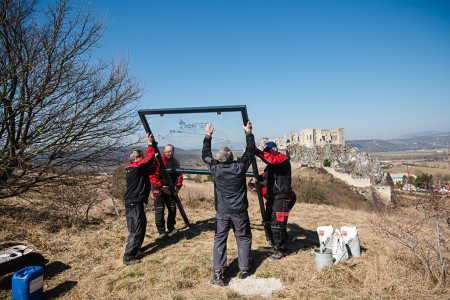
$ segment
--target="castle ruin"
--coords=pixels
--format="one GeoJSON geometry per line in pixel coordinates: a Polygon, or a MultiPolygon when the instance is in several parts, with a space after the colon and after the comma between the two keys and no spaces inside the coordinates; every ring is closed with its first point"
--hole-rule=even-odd
{"type": "Polygon", "coordinates": [[[277,145],[278,149],[282,150],[286,150],[288,145],[293,144],[297,144],[310,148],[317,146],[322,147],[328,145],[340,145],[345,146],[344,128],[339,128],[335,129],[303,129],[299,131],[292,131],[288,140],[284,134],[284,137],[279,137],[269,138],[265,137],[260,139],[259,146],[262,149],[265,143],[269,141],[274,141],[277,145]]]}
{"type": "Polygon", "coordinates": [[[302,146],[311,147],[317,146],[334,145],[345,145],[344,132],[344,128],[338,128],[336,129],[303,129],[299,132],[291,132],[290,137],[290,142],[294,144],[298,143],[302,146]]]}

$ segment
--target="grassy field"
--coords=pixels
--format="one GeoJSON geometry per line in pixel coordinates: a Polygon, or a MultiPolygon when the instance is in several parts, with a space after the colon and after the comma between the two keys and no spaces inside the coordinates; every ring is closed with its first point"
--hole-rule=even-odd
{"type": "Polygon", "coordinates": [[[430,175],[443,177],[445,176],[450,177],[450,157],[445,153],[433,151],[408,151],[406,152],[393,152],[371,153],[371,155],[381,161],[385,166],[384,171],[385,173],[390,172],[405,173],[409,172],[416,175],[423,173],[432,174],[430,175]]]}
{"type": "Polygon", "coordinates": [[[409,171],[411,173],[417,175],[424,173],[430,174],[434,176],[450,176],[450,171],[449,166],[447,162],[429,162],[419,161],[421,162],[413,161],[407,161],[403,162],[398,162],[392,163],[393,167],[384,169],[385,173],[389,172],[406,173],[409,171]]]}
{"type": "MultiPolygon", "coordinates": [[[[244,296],[229,287],[214,286],[209,283],[212,272],[212,251],[214,231],[214,208],[211,182],[198,182],[187,180],[180,194],[192,227],[187,229],[178,213],[178,226],[182,230],[164,242],[156,242],[157,233],[154,223],[154,213],[150,204],[147,211],[148,222],[147,234],[142,251],[142,263],[128,268],[122,264],[122,256],[127,235],[126,225],[122,206],[118,207],[121,216],[117,217],[111,199],[104,199],[96,208],[90,224],[66,227],[57,212],[49,211],[42,201],[16,200],[13,205],[2,202],[0,208],[0,242],[15,241],[25,243],[44,255],[49,261],[45,270],[44,291],[46,299],[261,299],[260,295],[244,296]]],[[[369,211],[366,204],[347,208],[301,202],[294,207],[289,220],[288,231],[290,240],[288,255],[277,262],[269,258],[272,252],[265,239],[257,198],[254,194],[249,194],[251,220],[253,237],[252,253],[253,261],[252,277],[280,279],[284,287],[272,295],[272,299],[450,299],[450,291],[429,278],[411,254],[380,232],[377,224],[382,224],[383,218],[379,214],[369,211]],[[318,245],[317,226],[332,225],[336,228],[346,225],[358,226],[362,248],[362,258],[351,258],[346,262],[317,271],[315,266],[314,249],[318,245]]],[[[363,201],[350,188],[342,186],[321,172],[302,170],[294,173],[303,181],[296,188],[313,189],[304,182],[316,186],[312,193],[320,193],[328,204],[333,204],[333,195],[343,194],[350,203],[353,196],[355,201],[363,201]],[[326,194],[330,184],[334,192],[326,194]]],[[[237,274],[237,251],[234,235],[230,233],[228,245],[228,259],[229,267],[226,272],[227,278],[235,278],[237,274]]],[[[0,278],[0,299],[11,299],[11,274],[0,278]]],[[[404,214],[393,212],[390,217],[404,220],[404,214]]]]}

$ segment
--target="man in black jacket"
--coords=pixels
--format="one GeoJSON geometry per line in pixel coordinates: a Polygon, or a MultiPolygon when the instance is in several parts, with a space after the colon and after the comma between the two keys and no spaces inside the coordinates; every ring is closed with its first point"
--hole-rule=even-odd
{"type": "Polygon", "coordinates": [[[227,262],[227,239],[230,228],[233,228],[236,239],[238,250],[238,263],[240,271],[238,276],[242,279],[247,277],[250,269],[250,254],[252,238],[248,213],[248,204],[246,184],[246,173],[254,158],[255,151],[256,147],[252,130],[252,125],[249,121],[244,128],[246,135],[246,149],[244,155],[236,161],[233,158],[233,154],[228,147],[224,147],[219,150],[216,155],[216,159],[212,158],[211,145],[213,127],[208,123],[205,128],[206,135],[203,141],[202,158],[211,172],[214,179],[216,194],[216,223],[214,240],[213,259],[213,263],[214,275],[211,282],[214,284],[224,285],[223,278],[223,271],[227,262]]]}
{"type": "Polygon", "coordinates": [[[129,233],[123,259],[124,264],[128,266],[141,262],[136,256],[143,242],[145,236],[147,221],[144,209],[144,204],[148,203],[150,188],[150,184],[149,175],[154,172],[155,151],[152,145],[154,141],[152,134],[147,134],[147,139],[148,149],[145,158],[141,150],[133,150],[130,155],[130,163],[125,167],[126,175],[126,190],[124,196],[125,200],[126,220],[129,233]]]}
{"type": "Polygon", "coordinates": [[[263,151],[256,149],[256,154],[267,165],[264,171],[264,181],[263,183],[266,188],[267,199],[266,206],[265,225],[269,230],[271,242],[274,248],[273,259],[281,259],[284,255],[286,249],[287,235],[287,224],[290,210],[295,202],[295,193],[293,193],[291,186],[291,166],[289,156],[279,152],[275,142],[270,141],[265,144],[263,151]],[[270,227],[268,226],[270,221],[270,227]]]}

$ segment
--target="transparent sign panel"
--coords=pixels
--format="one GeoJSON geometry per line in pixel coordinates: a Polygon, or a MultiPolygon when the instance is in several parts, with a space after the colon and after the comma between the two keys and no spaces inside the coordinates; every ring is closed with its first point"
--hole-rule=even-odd
{"type": "Polygon", "coordinates": [[[242,155],[245,148],[245,133],[243,129],[243,125],[247,118],[246,106],[226,107],[187,108],[173,109],[140,110],[139,114],[147,132],[152,132],[161,152],[168,143],[175,147],[174,157],[180,162],[180,169],[184,169],[186,174],[196,170],[207,170],[207,169],[201,158],[203,142],[205,135],[205,127],[207,123],[211,123],[214,130],[212,137],[212,151],[214,156],[218,149],[226,146],[230,148],[236,158],[242,155]]]}

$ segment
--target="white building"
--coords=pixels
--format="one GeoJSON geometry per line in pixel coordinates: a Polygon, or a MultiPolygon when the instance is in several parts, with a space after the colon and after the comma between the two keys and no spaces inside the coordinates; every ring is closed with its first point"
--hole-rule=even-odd
{"type": "Polygon", "coordinates": [[[323,146],[331,144],[336,145],[345,145],[344,128],[338,128],[336,129],[301,129],[300,133],[296,132],[291,132],[290,137],[290,141],[293,143],[300,143],[301,146],[311,147],[318,146],[323,146]]]}
{"type": "MultiPolygon", "coordinates": [[[[391,177],[394,184],[398,182],[404,183],[403,182],[403,178],[405,175],[407,179],[409,177],[416,178],[418,177],[413,174],[407,173],[402,173],[393,172],[389,173],[391,177]]],[[[385,177],[387,174],[386,172],[385,177]]]]}

